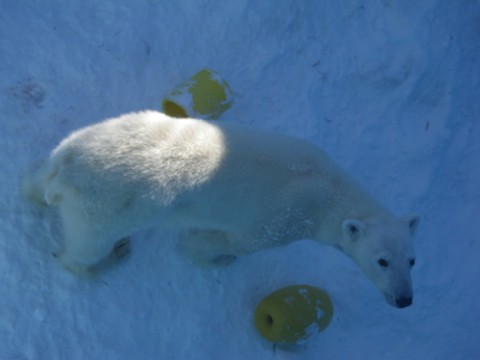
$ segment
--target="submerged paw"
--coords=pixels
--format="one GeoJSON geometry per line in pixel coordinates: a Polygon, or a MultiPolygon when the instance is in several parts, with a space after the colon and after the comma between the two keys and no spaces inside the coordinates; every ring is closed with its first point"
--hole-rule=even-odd
{"type": "Polygon", "coordinates": [[[118,260],[122,259],[129,255],[131,250],[130,241],[131,240],[127,237],[117,241],[117,242],[114,246],[112,253],[113,256],[118,260]]]}
{"type": "Polygon", "coordinates": [[[229,265],[237,259],[237,256],[233,255],[223,254],[225,255],[219,255],[214,257],[210,260],[210,264],[213,266],[225,266],[229,265]]]}

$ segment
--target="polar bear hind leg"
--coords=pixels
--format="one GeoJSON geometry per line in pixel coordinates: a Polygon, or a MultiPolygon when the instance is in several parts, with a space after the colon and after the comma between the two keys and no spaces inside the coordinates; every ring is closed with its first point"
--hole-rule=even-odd
{"type": "Polygon", "coordinates": [[[130,253],[130,237],[125,237],[115,242],[113,248],[109,254],[94,265],[91,269],[94,276],[100,273],[106,272],[114,267],[121,261],[127,258],[130,253]]]}
{"type": "Polygon", "coordinates": [[[227,232],[218,230],[191,229],[183,232],[180,236],[180,248],[183,253],[189,257],[194,264],[205,267],[213,267],[226,266],[230,264],[236,259],[236,255],[231,253],[231,249],[229,235],[227,232]]]}
{"type": "Polygon", "coordinates": [[[109,269],[129,254],[130,250],[130,243],[128,237],[117,237],[104,226],[93,223],[97,218],[85,211],[79,206],[69,206],[64,201],[60,206],[60,212],[63,220],[64,228],[64,248],[58,257],[61,264],[69,271],[75,275],[86,278],[94,278],[98,273],[109,269]]]}

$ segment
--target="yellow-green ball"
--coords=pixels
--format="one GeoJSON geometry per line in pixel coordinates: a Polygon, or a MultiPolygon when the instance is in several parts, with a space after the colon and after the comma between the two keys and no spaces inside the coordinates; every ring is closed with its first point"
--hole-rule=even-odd
{"type": "Polygon", "coordinates": [[[260,302],[255,311],[255,323],[258,330],[263,337],[275,343],[286,344],[301,344],[308,340],[312,335],[322,331],[327,327],[331,320],[333,315],[333,304],[328,294],[324,291],[318,288],[307,285],[293,285],[277,290],[266,297],[260,302]]]}

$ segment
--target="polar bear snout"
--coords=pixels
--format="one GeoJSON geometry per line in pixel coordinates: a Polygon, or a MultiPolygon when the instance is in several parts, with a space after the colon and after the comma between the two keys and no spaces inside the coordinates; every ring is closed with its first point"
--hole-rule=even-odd
{"type": "Polygon", "coordinates": [[[405,292],[400,295],[397,295],[389,293],[384,293],[386,301],[392,306],[401,309],[411,306],[413,303],[413,296],[412,292],[405,292]]]}
{"type": "Polygon", "coordinates": [[[412,305],[413,300],[411,295],[408,297],[401,297],[396,299],[395,301],[396,307],[400,308],[404,308],[409,306],[412,305]]]}
{"type": "Polygon", "coordinates": [[[391,292],[387,291],[384,291],[384,295],[387,302],[392,306],[400,309],[405,308],[413,304],[413,291],[410,285],[405,284],[405,285],[401,290],[400,288],[395,291],[391,292]]]}

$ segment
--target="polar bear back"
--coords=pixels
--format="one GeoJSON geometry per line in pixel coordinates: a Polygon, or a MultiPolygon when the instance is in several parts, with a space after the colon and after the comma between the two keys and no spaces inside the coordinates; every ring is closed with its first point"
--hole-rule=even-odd
{"type": "Polygon", "coordinates": [[[284,173],[278,180],[288,181],[287,173],[296,174],[300,173],[309,174],[318,170],[319,156],[325,173],[331,174],[335,165],[318,148],[300,140],[274,133],[250,129],[240,125],[228,123],[215,124],[200,120],[184,119],[174,119],[157,112],[144,112],[126,115],[84,128],[73,133],[61,142],[51,155],[51,166],[68,183],[81,187],[96,185],[88,180],[95,180],[97,175],[102,178],[104,184],[108,187],[110,182],[139,186],[143,184],[155,197],[168,203],[186,189],[192,189],[221,176],[225,177],[223,181],[233,178],[238,184],[238,176],[250,178],[280,172],[284,173]]]}
{"type": "Polygon", "coordinates": [[[128,209],[130,218],[137,219],[139,228],[152,221],[153,213],[161,223],[197,227],[262,227],[265,220],[281,222],[282,212],[297,207],[302,212],[315,213],[315,221],[324,220],[347,209],[354,215],[356,210],[363,215],[368,207],[377,211],[378,205],[361,191],[326,154],[313,144],[287,136],[230,123],[213,123],[200,120],[171,118],[158,112],[149,111],[140,113],[129,114],[84,128],[71,134],[52,152],[45,190],[46,197],[53,202],[73,195],[75,204],[81,202],[93,212],[101,212],[103,206],[110,213],[119,213],[128,209]]]}

